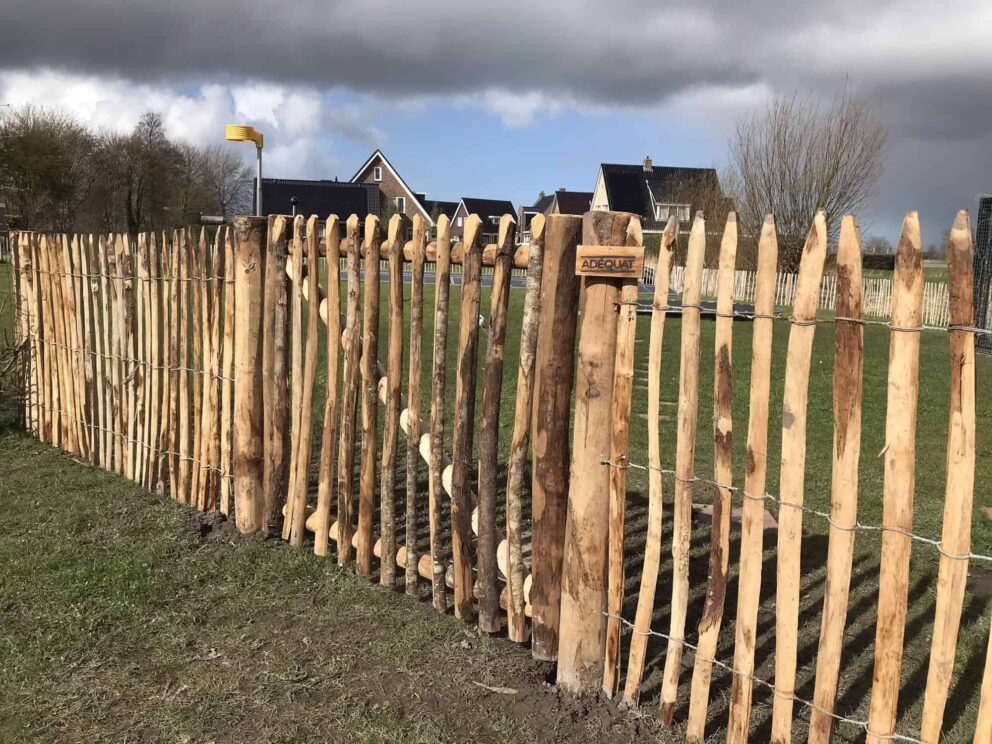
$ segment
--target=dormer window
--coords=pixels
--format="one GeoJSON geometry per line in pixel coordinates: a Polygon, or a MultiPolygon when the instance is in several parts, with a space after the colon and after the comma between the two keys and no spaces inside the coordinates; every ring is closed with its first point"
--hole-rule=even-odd
{"type": "Polygon", "coordinates": [[[500,216],[494,215],[495,216],[490,216],[490,220],[491,224],[498,225],[500,220],[500,216]]]}
{"type": "Polygon", "coordinates": [[[373,178],[375,182],[382,182],[382,166],[375,166],[373,169],[373,178]]]}
{"type": "Polygon", "coordinates": [[[665,221],[674,216],[679,222],[686,222],[690,220],[691,205],[683,204],[655,204],[655,221],[665,221]]]}

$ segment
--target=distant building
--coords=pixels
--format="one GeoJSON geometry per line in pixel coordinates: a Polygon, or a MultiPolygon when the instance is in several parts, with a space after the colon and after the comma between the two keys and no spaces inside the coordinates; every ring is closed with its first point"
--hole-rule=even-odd
{"type": "Polygon", "coordinates": [[[464,221],[470,214],[477,214],[483,221],[482,243],[496,243],[500,219],[505,214],[513,215],[515,211],[511,202],[507,200],[481,199],[477,198],[462,197],[454,214],[451,234],[453,240],[460,240],[464,234],[464,221]]]}
{"type": "MultiPolygon", "coordinates": [[[[979,206],[975,237],[974,270],[974,295],[975,323],[978,328],[992,328],[992,194],[979,195],[979,206]]],[[[988,353],[992,353],[992,334],[976,334],[976,349],[988,353]]]]}
{"type": "Polygon", "coordinates": [[[731,202],[723,196],[715,169],[682,167],[654,166],[649,156],[639,165],[604,163],[600,165],[590,209],[624,211],[641,215],[644,233],[657,233],[662,231],[670,216],[676,216],[681,230],[688,230],[693,212],[703,203],[721,202],[719,209],[732,209],[731,202]]]}
{"type": "Polygon", "coordinates": [[[262,178],[262,198],[263,214],[288,215],[298,214],[306,216],[315,215],[323,219],[335,213],[343,223],[353,213],[364,219],[367,214],[379,214],[381,197],[378,186],[325,180],[309,180],[262,178]]]}
{"type": "Polygon", "coordinates": [[[527,243],[530,239],[530,224],[534,216],[541,214],[547,215],[556,214],[567,214],[580,215],[590,210],[591,201],[593,196],[592,192],[569,191],[564,188],[560,188],[551,195],[547,195],[542,191],[532,206],[520,206],[517,219],[517,239],[519,243],[527,243]]]}

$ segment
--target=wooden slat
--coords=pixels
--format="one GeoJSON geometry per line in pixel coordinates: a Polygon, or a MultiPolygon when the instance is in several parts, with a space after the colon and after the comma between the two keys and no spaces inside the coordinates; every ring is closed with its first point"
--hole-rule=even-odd
{"type": "MultiPolygon", "coordinates": [[[[975,372],[975,334],[960,328],[973,326],[975,321],[974,308],[973,246],[968,211],[960,210],[949,233],[946,255],[948,265],[950,300],[949,336],[951,367],[945,501],[941,543],[944,551],[953,556],[965,556],[971,552],[971,531],[976,455],[975,372]]],[[[935,618],[921,728],[921,739],[929,744],[938,742],[953,670],[968,570],[968,561],[941,554],[938,577],[935,618]]]]}
{"type": "Polygon", "coordinates": [[[382,560],[380,570],[380,585],[391,587],[395,584],[396,562],[392,559],[396,554],[396,456],[399,443],[399,422],[401,407],[403,349],[403,258],[402,247],[408,224],[404,216],[396,214],[391,217],[388,227],[386,251],[388,260],[389,296],[388,349],[386,392],[386,418],[384,432],[381,471],[380,535],[382,560]]]}
{"type": "MultiPolygon", "coordinates": [[[[160,246],[154,233],[150,236],[149,251],[149,282],[148,299],[149,307],[150,351],[149,356],[150,368],[148,397],[150,413],[148,438],[149,442],[149,469],[146,479],[147,487],[151,490],[158,490],[161,455],[162,377],[162,345],[161,336],[162,322],[160,306],[160,246]]],[[[166,245],[163,239],[161,251],[165,251],[166,245]]]]}
{"type": "Polygon", "coordinates": [[[190,478],[191,474],[190,455],[190,414],[189,409],[191,372],[189,370],[190,364],[189,347],[190,325],[188,313],[191,301],[190,263],[190,234],[184,230],[180,232],[179,287],[179,302],[177,306],[179,334],[179,357],[178,361],[179,373],[179,428],[178,432],[179,444],[177,451],[174,445],[173,450],[178,452],[178,469],[179,473],[177,498],[183,503],[190,503],[190,478]]]}
{"type": "Polygon", "coordinates": [[[223,228],[218,228],[213,241],[211,268],[207,283],[207,291],[209,314],[209,350],[206,379],[204,437],[206,444],[204,448],[204,476],[206,483],[206,508],[210,511],[218,510],[219,503],[219,387],[221,330],[223,325],[220,315],[220,283],[224,267],[223,228]]]}
{"type": "Polygon", "coordinates": [[[346,220],[346,233],[349,243],[347,258],[347,288],[343,375],[340,438],[338,465],[338,532],[331,537],[337,537],[339,566],[351,563],[354,501],[354,443],[356,424],[356,413],[359,382],[360,323],[359,318],[359,218],[353,214],[346,220]]]}
{"type": "Polygon", "coordinates": [[[430,432],[429,505],[430,545],[432,568],[432,600],[436,611],[443,613],[447,611],[444,552],[441,537],[445,491],[442,480],[444,465],[445,396],[447,361],[448,312],[450,289],[450,220],[443,214],[437,221],[437,246],[435,276],[434,341],[433,347],[430,432]]]}
{"type": "Polygon", "coordinates": [[[202,423],[203,393],[205,378],[203,374],[205,326],[204,314],[205,294],[204,277],[207,271],[207,257],[208,247],[205,228],[201,228],[196,247],[192,252],[191,268],[193,280],[190,284],[192,316],[191,334],[191,360],[190,365],[193,371],[191,379],[192,433],[191,453],[195,461],[191,463],[191,502],[200,510],[205,509],[205,502],[202,483],[204,474],[201,457],[202,447],[202,423]]]}
{"type": "Polygon", "coordinates": [[[847,612],[857,516],[858,482],[861,430],[863,346],[863,326],[858,322],[863,316],[862,262],[860,230],[854,217],[846,215],[842,221],[838,245],[836,309],[839,320],[836,325],[833,388],[834,431],[831,499],[831,524],[828,547],[826,585],[816,670],[814,705],[810,719],[809,742],[827,743],[830,738],[840,667],[847,612]]]}
{"type": "Polygon", "coordinates": [[[891,738],[895,728],[908,597],[908,580],[911,540],[906,534],[912,531],[915,478],[915,442],[919,377],[920,334],[916,330],[921,323],[923,275],[919,221],[915,211],[906,215],[897,249],[892,304],[886,419],[886,437],[883,494],[883,526],[877,619],[874,669],[867,741],[873,744],[891,738]]]}
{"type": "Polygon", "coordinates": [[[173,257],[176,248],[174,236],[170,242],[168,233],[163,233],[159,267],[160,285],[160,313],[161,359],[163,368],[160,376],[162,405],[158,443],[159,454],[158,461],[159,467],[157,488],[161,494],[167,492],[174,498],[171,486],[173,475],[170,440],[173,423],[173,407],[175,403],[173,388],[176,348],[174,344],[174,329],[179,317],[172,313],[173,304],[174,274],[172,275],[173,257]]]}
{"type": "Polygon", "coordinates": [[[638,703],[658,578],[662,548],[663,486],[661,468],[661,382],[663,342],[669,295],[672,264],[678,225],[676,218],[671,216],[662,235],[654,277],[655,291],[653,298],[648,361],[648,391],[647,396],[649,487],[648,522],[638,600],[628,657],[628,663],[622,703],[632,707],[638,703]]]}
{"type": "Polygon", "coordinates": [[[803,249],[793,309],[784,385],[778,543],[776,598],[775,694],[773,706],[772,742],[791,742],[792,715],[797,658],[800,588],[800,569],[804,491],[808,388],[819,288],[826,251],[826,225],[824,213],[820,210],[815,217],[803,249]]]}
{"type": "Polygon", "coordinates": [[[340,288],[340,227],[337,215],[330,215],[325,223],[327,286],[326,339],[327,369],[323,428],[319,469],[314,550],[316,555],[327,555],[336,469],[337,440],[338,428],[339,376],[341,341],[340,288]]]}
{"type": "MultiPolygon", "coordinates": [[[[610,457],[613,382],[617,331],[616,317],[619,286],[616,280],[585,276],[582,280],[582,316],[579,334],[574,433],[562,569],[560,637],[557,680],[562,689],[579,694],[591,694],[602,686],[606,632],[607,586],[607,554],[609,531],[609,508],[610,468],[602,464],[610,457]]],[[[634,243],[640,236],[640,221],[634,214],[621,212],[588,212],[583,217],[582,244],[607,246],[634,243]]]]}
{"type": "Polygon", "coordinates": [[[531,587],[532,621],[532,654],[537,660],[554,661],[558,654],[562,565],[570,464],[569,427],[573,408],[572,397],[580,280],[574,273],[575,250],[582,236],[582,218],[574,215],[551,215],[546,224],[536,351],[535,355],[532,447],[533,454],[531,499],[532,525],[531,587]]]}
{"type": "Polygon", "coordinates": [[[688,567],[691,523],[692,486],[697,419],[700,316],[699,307],[705,246],[705,222],[701,213],[696,213],[689,238],[682,302],[681,337],[681,357],[679,382],[678,429],[676,451],[673,527],[673,572],[671,609],[669,633],[672,639],[668,643],[661,690],[660,715],[663,724],[671,724],[674,714],[684,645],[677,639],[684,639],[689,587],[688,567]]]}
{"type": "MultiPolygon", "coordinates": [[[[224,379],[222,384],[221,425],[221,445],[220,458],[222,474],[220,504],[220,509],[223,514],[229,514],[232,494],[233,417],[234,331],[235,318],[234,239],[233,229],[229,228],[225,231],[224,249],[225,253],[224,264],[224,343],[222,366],[224,379]]],[[[263,512],[263,531],[267,524],[263,512]]],[[[263,351],[263,386],[265,356],[263,351]]],[[[265,484],[263,467],[263,489],[265,484]]],[[[265,498],[263,494],[263,510],[265,498]]]]}
{"type": "Polygon", "coordinates": [[[475,419],[476,378],[478,361],[479,313],[481,290],[481,267],[482,253],[481,236],[482,222],[478,215],[471,215],[465,220],[463,272],[461,277],[459,327],[453,429],[451,515],[452,550],[455,574],[454,611],[457,618],[467,621],[474,617],[473,591],[474,577],[473,570],[471,517],[473,510],[471,490],[473,439],[475,419]]]}
{"type": "Polygon", "coordinates": [[[361,421],[362,427],[360,484],[356,558],[356,572],[361,576],[371,576],[373,556],[373,523],[375,504],[378,439],[377,427],[378,413],[377,385],[379,377],[377,372],[379,321],[380,259],[382,237],[379,219],[374,215],[368,215],[365,220],[364,245],[365,256],[364,264],[363,326],[361,368],[362,394],[361,421]]]}
{"type": "Polygon", "coordinates": [[[535,377],[534,372],[536,355],[544,256],[545,216],[540,214],[533,217],[530,224],[529,260],[519,344],[520,348],[513,427],[510,446],[506,487],[506,530],[508,570],[506,576],[508,599],[506,606],[508,633],[510,640],[521,643],[526,640],[525,600],[524,593],[525,569],[522,552],[522,492],[526,468],[532,416],[535,377]]]}
{"type": "Polygon", "coordinates": [[[720,253],[717,280],[717,313],[715,332],[714,383],[713,403],[714,481],[722,485],[713,489],[711,540],[706,596],[702,615],[698,627],[698,638],[691,684],[690,704],[686,735],[688,742],[703,742],[709,699],[712,664],[709,660],[715,658],[726,598],[729,568],[731,495],[733,476],[732,428],[733,420],[732,377],[733,287],[738,235],[735,213],[731,212],[727,218],[720,253]]]}
{"type": "MultiPolygon", "coordinates": [[[[610,460],[613,464],[609,473],[609,527],[607,609],[608,613],[605,648],[603,688],[608,697],[613,697],[619,689],[620,667],[621,617],[624,595],[624,534],[630,418],[633,387],[637,313],[638,280],[643,271],[643,238],[639,221],[632,221],[627,233],[627,245],[617,250],[622,256],[637,256],[637,262],[630,277],[620,282],[619,303],[617,317],[617,338],[615,351],[612,400],[610,460]]],[[[577,261],[582,262],[580,245],[577,261]]],[[[597,262],[600,272],[604,262],[597,262]]],[[[591,250],[602,250],[590,245],[591,250]]],[[[625,266],[627,261],[616,262],[625,266]]]]}
{"type": "Polygon", "coordinates": [[[407,434],[405,542],[405,591],[408,596],[417,596],[418,566],[419,562],[417,534],[416,508],[418,492],[418,467],[420,460],[419,444],[422,433],[421,420],[421,398],[420,394],[422,367],[423,301],[424,267],[426,252],[427,224],[419,214],[413,220],[410,332],[410,347],[408,375],[407,434]]]}
{"type": "Polygon", "coordinates": [[[282,539],[289,541],[295,519],[294,510],[296,505],[297,457],[301,432],[302,395],[303,387],[303,273],[304,235],[305,223],[302,215],[296,215],[292,222],[289,254],[293,257],[291,262],[292,274],[290,288],[290,377],[291,381],[290,432],[290,448],[287,456],[289,472],[285,514],[282,527],[282,539]]]}

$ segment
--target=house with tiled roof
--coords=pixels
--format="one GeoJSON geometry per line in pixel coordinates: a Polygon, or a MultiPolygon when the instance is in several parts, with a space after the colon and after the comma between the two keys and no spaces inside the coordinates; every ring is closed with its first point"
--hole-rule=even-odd
{"type": "Polygon", "coordinates": [[[732,208],[728,199],[723,197],[716,171],[712,168],[654,166],[649,156],[640,165],[601,163],[591,202],[591,209],[625,211],[641,215],[644,233],[657,233],[662,231],[670,216],[677,216],[681,230],[688,229],[694,210],[702,199],[711,204],[714,199],[726,203],[728,210],[732,208]]]}
{"type": "Polygon", "coordinates": [[[513,215],[515,211],[511,202],[507,200],[489,199],[462,197],[453,215],[451,232],[452,240],[461,240],[464,234],[464,221],[470,214],[476,214],[483,220],[482,243],[496,243],[500,219],[505,214],[513,215]]]}
{"type": "Polygon", "coordinates": [[[533,205],[520,207],[517,219],[517,239],[519,243],[527,243],[530,238],[530,225],[532,218],[538,214],[550,215],[555,214],[568,214],[581,215],[589,210],[593,194],[589,192],[569,191],[564,188],[560,188],[551,194],[546,194],[542,190],[533,205]]]}
{"type": "Polygon", "coordinates": [[[363,218],[368,214],[380,214],[380,192],[378,186],[328,180],[313,180],[262,178],[262,214],[267,215],[316,215],[322,219],[335,213],[343,221],[353,213],[363,218]]]}

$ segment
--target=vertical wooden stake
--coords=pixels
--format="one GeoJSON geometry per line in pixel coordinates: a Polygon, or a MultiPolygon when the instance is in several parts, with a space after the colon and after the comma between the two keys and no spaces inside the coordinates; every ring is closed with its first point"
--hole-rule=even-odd
{"type": "Polygon", "coordinates": [[[638,703],[651,621],[654,611],[654,602],[661,557],[662,523],[663,512],[662,491],[660,420],[661,414],[661,381],[663,338],[669,298],[672,264],[678,225],[676,217],[670,217],[661,239],[659,254],[654,277],[655,291],[653,299],[648,364],[648,434],[649,484],[648,525],[637,607],[630,647],[622,704],[635,707],[638,703]]]}
{"type": "Polygon", "coordinates": [[[516,227],[516,221],[509,215],[503,215],[500,221],[492,284],[486,360],[479,425],[478,545],[478,579],[479,629],[485,632],[498,632],[502,626],[496,577],[496,502],[498,457],[499,417],[503,376],[503,358],[516,227]]]}
{"type": "Polygon", "coordinates": [[[450,221],[446,215],[440,215],[437,225],[435,280],[434,338],[432,364],[430,438],[429,489],[430,546],[432,566],[432,598],[435,609],[443,614],[447,609],[445,574],[446,569],[440,534],[443,517],[443,504],[446,493],[442,482],[444,435],[448,311],[450,288],[450,221]]]}
{"type": "Polygon", "coordinates": [[[328,547],[331,509],[333,494],[332,484],[335,477],[336,453],[338,426],[338,392],[341,340],[340,291],[340,227],[337,215],[332,215],[327,218],[324,231],[327,274],[326,322],[327,364],[327,378],[325,396],[324,419],[319,474],[314,551],[316,555],[327,555],[328,547]]]}
{"type": "Polygon", "coordinates": [[[767,470],[767,444],[771,359],[776,283],[777,245],[774,218],[770,214],[765,218],[758,244],[758,264],[755,280],[755,318],[753,322],[751,375],[749,399],[749,416],[745,470],[737,617],[735,632],[734,676],[732,682],[727,744],[743,744],[748,738],[751,703],[758,605],[760,601],[761,565],[763,549],[765,479],[767,470]]]}
{"type": "Polygon", "coordinates": [[[367,215],[365,222],[364,245],[364,274],[363,327],[361,369],[362,393],[362,433],[359,508],[356,554],[356,572],[361,576],[371,576],[373,553],[373,524],[375,501],[377,446],[378,387],[378,345],[381,231],[379,219],[376,215],[367,215]]]}
{"type": "MultiPolygon", "coordinates": [[[[578,694],[591,694],[602,685],[607,624],[607,562],[608,558],[610,469],[607,465],[611,448],[613,383],[617,338],[617,304],[620,293],[616,279],[589,276],[582,279],[582,316],[579,337],[574,433],[562,569],[560,637],[557,682],[563,689],[578,694]]],[[[582,242],[586,245],[620,246],[640,237],[640,221],[635,215],[622,212],[588,212],[583,217],[582,242]]]]}
{"type": "Polygon", "coordinates": [[[191,374],[190,370],[189,347],[190,321],[188,316],[191,301],[190,262],[190,237],[188,231],[182,230],[180,234],[179,261],[179,303],[175,308],[177,312],[177,325],[179,329],[179,355],[178,364],[179,384],[178,388],[179,404],[178,431],[179,442],[178,451],[173,445],[173,450],[178,452],[178,470],[179,474],[177,499],[184,503],[190,503],[190,428],[189,407],[191,374]]]}
{"type": "Polygon", "coordinates": [[[775,691],[772,724],[772,742],[782,744],[791,741],[793,702],[797,657],[800,587],[800,567],[803,513],[808,387],[819,290],[827,242],[825,215],[821,210],[816,214],[803,250],[794,301],[784,386],[782,437],[776,602],[775,691]]]}
{"type": "Polygon", "coordinates": [[[684,639],[689,589],[688,567],[691,530],[691,507],[693,495],[694,461],[697,420],[700,317],[700,302],[705,250],[705,222],[702,213],[696,213],[689,238],[682,301],[681,355],[679,383],[678,432],[676,450],[672,554],[673,561],[672,597],[669,636],[661,692],[660,717],[663,724],[671,725],[674,714],[684,647],[680,639],[684,639]]]}
{"type": "Polygon", "coordinates": [[[534,375],[532,493],[532,654],[537,660],[552,661],[558,658],[562,570],[569,477],[569,427],[572,410],[572,394],[575,371],[575,341],[580,282],[575,273],[575,255],[582,233],[582,217],[569,215],[551,215],[545,226],[544,265],[541,283],[534,375]]]}
{"type": "Polygon", "coordinates": [[[714,488],[710,554],[705,606],[698,627],[698,645],[694,663],[686,739],[702,743],[708,706],[712,666],[708,659],[715,658],[724,609],[729,571],[731,491],[733,476],[732,426],[733,420],[732,381],[733,288],[737,243],[736,213],[728,214],[720,252],[717,285],[717,313],[715,335],[713,432],[714,436],[714,481],[724,485],[714,488]]]}
{"type": "Polygon", "coordinates": [[[201,461],[203,393],[205,383],[204,366],[204,339],[206,332],[204,316],[205,295],[204,278],[207,271],[208,259],[207,255],[208,249],[205,229],[201,228],[197,245],[192,252],[192,281],[189,288],[192,293],[192,361],[190,365],[193,370],[191,381],[192,385],[192,444],[191,501],[198,509],[203,510],[205,505],[202,482],[204,473],[201,461]]]}
{"type": "MultiPolygon", "coordinates": [[[[973,246],[968,211],[960,210],[949,233],[947,255],[950,296],[950,341],[951,373],[944,517],[941,543],[945,552],[959,556],[969,554],[973,500],[976,451],[975,376],[975,334],[961,328],[975,325],[974,308],[973,246]]],[[[921,729],[921,739],[929,744],[937,744],[940,736],[947,696],[953,670],[969,562],[941,555],[937,589],[937,603],[921,729]]]]}
{"type": "Polygon", "coordinates": [[[394,587],[396,570],[396,529],[395,516],[396,494],[395,486],[396,456],[399,440],[402,386],[403,337],[403,251],[408,221],[401,214],[391,216],[388,228],[387,256],[389,271],[389,309],[386,411],[381,470],[381,496],[380,519],[381,550],[380,585],[394,587]]]}
{"type": "Polygon", "coordinates": [[[237,311],[235,322],[234,447],[233,460],[237,527],[241,533],[253,533],[262,526],[262,463],[264,456],[261,379],[262,291],[266,222],[264,218],[238,216],[234,222],[236,244],[235,281],[237,311]]]}
{"type": "MultiPolygon", "coordinates": [[[[223,514],[229,514],[232,494],[233,400],[233,379],[235,304],[234,259],[234,248],[233,231],[229,228],[225,231],[224,252],[224,317],[222,375],[221,434],[220,464],[221,470],[221,486],[220,509],[223,514]]],[[[263,498],[263,530],[267,524],[264,513],[264,503],[268,492],[263,468],[263,487],[265,491],[263,498]]],[[[267,437],[262,445],[266,450],[266,462],[268,462],[268,441],[267,437]]],[[[263,352],[263,385],[267,357],[263,352]]],[[[265,432],[263,421],[263,437],[265,432]]]]}
{"type": "Polygon", "coordinates": [[[419,575],[416,512],[418,467],[420,460],[419,446],[421,435],[421,395],[423,306],[424,267],[426,251],[427,226],[423,218],[418,214],[413,221],[410,345],[408,377],[406,488],[405,545],[405,590],[407,595],[416,596],[419,575]]]}
{"type": "Polygon", "coordinates": [[[292,239],[290,253],[292,278],[290,287],[291,295],[291,324],[290,337],[291,341],[290,362],[292,403],[290,408],[291,414],[291,436],[288,457],[289,477],[285,516],[282,527],[282,540],[289,540],[295,519],[294,512],[296,501],[298,465],[297,457],[301,433],[301,424],[303,385],[303,276],[304,254],[304,217],[298,214],[292,221],[292,239]]]}
{"type": "Polygon", "coordinates": [[[340,565],[347,565],[352,559],[352,545],[354,494],[354,445],[359,377],[360,328],[358,311],[359,305],[359,218],[353,214],[346,221],[347,249],[347,280],[346,329],[344,333],[343,402],[341,409],[340,447],[338,461],[338,528],[337,533],[338,561],[340,565]]]}
{"type": "Polygon", "coordinates": [[[920,232],[917,212],[910,212],[906,215],[897,249],[893,286],[886,422],[885,474],[883,488],[883,527],[879,587],[874,669],[867,742],[874,744],[890,739],[895,729],[908,598],[908,586],[911,540],[906,534],[912,531],[915,478],[915,444],[918,397],[920,332],[916,329],[921,325],[923,280],[920,232]]]}

